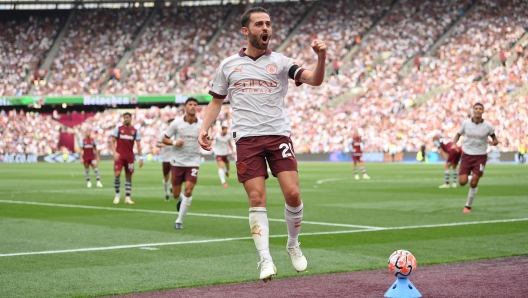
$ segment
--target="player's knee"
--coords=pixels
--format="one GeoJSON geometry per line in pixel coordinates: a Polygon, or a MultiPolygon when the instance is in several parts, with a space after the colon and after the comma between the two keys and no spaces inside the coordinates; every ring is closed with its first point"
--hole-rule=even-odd
{"type": "Polygon", "coordinates": [[[464,178],[460,177],[459,180],[459,184],[462,186],[466,185],[468,181],[467,177],[464,178]]]}
{"type": "Polygon", "coordinates": [[[293,202],[300,201],[300,193],[299,188],[292,188],[284,192],[285,200],[288,202],[293,202]]]}
{"type": "Polygon", "coordinates": [[[248,192],[248,198],[250,202],[250,206],[254,207],[261,206],[265,206],[266,204],[266,199],[264,193],[261,193],[257,191],[250,191],[252,192],[248,192]]]}

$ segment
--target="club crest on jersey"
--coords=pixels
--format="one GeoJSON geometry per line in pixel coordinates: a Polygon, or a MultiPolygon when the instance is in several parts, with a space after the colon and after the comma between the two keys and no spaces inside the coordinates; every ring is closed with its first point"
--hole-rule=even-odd
{"type": "Polygon", "coordinates": [[[266,67],[266,71],[271,74],[275,74],[276,73],[278,68],[276,64],[268,64],[266,67]]]}
{"type": "Polygon", "coordinates": [[[235,73],[237,71],[242,73],[242,70],[243,66],[238,66],[240,67],[235,67],[234,69],[235,73]]]}

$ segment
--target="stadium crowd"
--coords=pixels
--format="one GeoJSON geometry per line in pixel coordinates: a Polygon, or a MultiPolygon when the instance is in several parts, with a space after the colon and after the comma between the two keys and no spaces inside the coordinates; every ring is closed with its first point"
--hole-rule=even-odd
{"type": "MultiPolygon", "coordinates": [[[[487,118],[496,126],[502,150],[514,150],[527,135],[527,96],[512,98],[509,94],[528,84],[528,50],[515,51],[512,45],[528,32],[528,2],[519,0],[481,0],[469,11],[472,0],[417,1],[400,0],[367,37],[363,36],[391,5],[389,0],[359,1],[353,5],[345,0],[333,1],[320,1],[314,12],[285,48],[284,54],[295,58],[301,66],[311,68],[315,60],[308,43],[314,38],[325,39],[329,45],[328,59],[332,74],[321,87],[291,85],[285,104],[293,127],[292,137],[297,152],[333,152],[347,147],[354,129],[359,129],[366,142],[366,151],[385,151],[395,147],[399,151],[417,151],[423,145],[429,145],[432,134],[441,133],[452,138],[463,118],[467,119],[473,102],[480,101],[485,105],[487,118]],[[502,53],[517,55],[512,65],[488,69],[484,63],[502,53]],[[462,16],[462,20],[448,37],[428,56],[424,55],[445,31],[462,16]],[[328,106],[329,101],[344,94],[357,85],[365,92],[347,97],[343,103],[334,107],[328,106]],[[344,54],[353,46],[359,46],[350,61],[340,61],[344,54]],[[402,75],[402,66],[411,61],[414,66],[408,76],[402,75]],[[440,85],[444,89],[436,95],[423,96],[440,85]]],[[[111,79],[106,90],[111,94],[206,93],[214,71],[222,59],[238,51],[245,41],[239,29],[239,20],[235,17],[222,30],[217,40],[208,48],[207,43],[215,32],[211,23],[218,23],[225,19],[232,8],[235,15],[241,14],[246,5],[215,7],[164,7],[148,27],[127,65],[123,79],[111,79]],[[199,66],[190,66],[199,57],[204,57],[199,66]],[[193,21],[187,20],[192,12],[193,21]]],[[[115,64],[148,14],[148,9],[79,11],[53,63],[51,82],[36,89],[36,94],[96,94],[104,83],[106,71],[115,64]],[[94,22],[98,24],[110,23],[116,18],[123,21],[109,26],[96,26],[93,32],[85,29],[94,22]],[[83,44],[89,44],[94,51],[87,51],[83,44]]],[[[181,108],[171,107],[134,110],[134,122],[142,134],[143,152],[156,152],[155,142],[167,119],[182,114],[181,108]]],[[[312,7],[313,2],[303,2],[293,6],[288,3],[275,3],[270,8],[275,31],[272,47],[277,47],[312,7]]],[[[75,128],[77,135],[88,129],[93,130],[103,154],[109,153],[108,137],[120,119],[119,111],[107,110],[75,128]]],[[[3,149],[48,152],[48,145],[41,145],[42,135],[31,132],[12,132],[18,121],[10,120],[10,112],[3,113],[4,123],[9,122],[10,143],[3,149]],[[30,138],[37,135],[35,148],[27,145],[20,135],[30,138]]],[[[54,122],[50,118],[24,115],[45,128],[54,127],[54,122]]],[[[230,108],[226,105],[218,123],[230,124],[230,108]]]]}
{"type": "Polygon", "coordinates": [[[70,95],[99,94],[101,87],[108,79],[107,72],[117,63],[124,52],[128,49],[140,27],[144,22],[150,11],[145,8],[134,8],[130,9],[87,9],[77,10],[65,36],[53,61],[49,78],[45,84],[40,84],[35,87],[34,95],[70,95]]]}
{"type": "Polygon", "coordinates": [[[55,38],[64,19],[57,15],[51,14],[48,16],[29,16],[28,18],[0,21],[0,96],[20,96],[26,94],[29,90],[29,78],[32,70],[39,66],[43,61],[55,38]]]}

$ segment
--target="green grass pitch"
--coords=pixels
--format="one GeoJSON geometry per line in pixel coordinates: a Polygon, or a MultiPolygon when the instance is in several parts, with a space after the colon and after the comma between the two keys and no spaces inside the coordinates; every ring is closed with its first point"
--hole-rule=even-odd
{"type": "MultiPolygon", "coordinates": [[[[165,204],[160,163],[146,163],[133,177],[132,197],[136,205],[114,205],[112,162],[102,162],[101,173],[104,187],[87,189],[82,164],[0,164],[0,297],[85,297],[258,280],[257,263],[259,258],[251,238],[248,222],[248,205],[244,190],[234,177],[229,178],[229,188],[221,187],[214,162],[202,164],[190,212],[184,223],[184,230],[175,230],[173,225],[176,218],[175,201],[165,204]]],[[[284,202],[276,179],[270,178],[267,182],[271,239],[270,249],[281,278],[305,275],[372,269],[386,269],[388,256],[397,249],[407,249],[415,255],[419,265],[528,254],[528,167],[517,165],[488,165],[470,215],[462,212],[469,188],[437,189],[443,181],[443,164],[366,164],[371,180],[354,180],[350,163],[300,163],[301,190],[305,210],[300,240],[309,264],[309,271],[301,274],[295,272],[285,251],[286,231],[284,220],[284,202]]],[[[124,193],[124,179],[120,185],[124,193]]]]}

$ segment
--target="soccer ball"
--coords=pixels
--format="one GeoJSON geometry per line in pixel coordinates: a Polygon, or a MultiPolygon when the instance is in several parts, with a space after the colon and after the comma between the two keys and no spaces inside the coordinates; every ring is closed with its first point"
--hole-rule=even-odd
{"type": "Polygon", "coordinates": [[[390,273],[398,278],[407,278],[416,270],[417,264],[416,258],[413,255],[413,254],[406,250],[398,250],[390,255],[388,262],[388,266],[390,273]]]}

